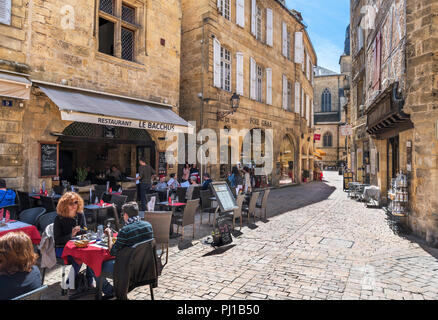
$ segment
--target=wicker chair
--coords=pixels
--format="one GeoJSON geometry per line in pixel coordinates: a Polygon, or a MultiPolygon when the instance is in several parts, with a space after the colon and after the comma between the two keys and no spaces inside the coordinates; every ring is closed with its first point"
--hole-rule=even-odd
{"type": "Polygon", "coordinates": [[[145,215],[143,220],[148,221],[152,226],[153,231],[155,240],[157,245],[161,243],[161,253],[159,257],[160,261],[164,251],[164,246],[166,250],[166,262],[161,266],[163,267],[167,264],[168,260],[169,242],[169,232],[171,225],[172,211],[156,211],[150,212],[146,211],[145,215]]]}
{"type": "Polygon", "coordinates": [[[176,213],[172,218],[172,224],[177,224],[177,233],[179,233],[179,228],[181,225],[182,229],[182,236],[181,240],[184,236],[184,227],[188,225],[192,225],[193,223],[193,238],[194,240],[195,228],[195,214],[197,209],[199,205],[199,199],[194,199],[196,200],[188,200],[183,212],[182,211],[182,215],[176,213]]]}

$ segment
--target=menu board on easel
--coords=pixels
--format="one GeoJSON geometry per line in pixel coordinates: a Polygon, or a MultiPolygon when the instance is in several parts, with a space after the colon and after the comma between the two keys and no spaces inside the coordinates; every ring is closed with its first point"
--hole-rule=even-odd
{"type": "Polygon", "coordinates": [[[159,152],[158,155],[158,174],[161,175],[167,175],[167,170],[166,153],[164,152],[159,152]]]}
{"type": "Polygon", "coordinates": [[[59,150],[58,146],[59,142],[40,142],[39,151],[39,177],[57,177],[58,175],[59,154],[59,150]]]}
{"type": "Polygon", "coordinates": [[[225,181],[221,181],[217,182],[213,182],[210,184],[215,195],[216,199],[220,206],[221,212],[228,212],[238,208],[236,201],[228,185],[225,181]]]}

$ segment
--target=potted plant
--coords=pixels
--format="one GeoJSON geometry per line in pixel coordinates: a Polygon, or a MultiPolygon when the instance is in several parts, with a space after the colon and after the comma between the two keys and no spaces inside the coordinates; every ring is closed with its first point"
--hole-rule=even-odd
{"type": "Polygon", "coordinates": [[[309,170],[303,170],[303,176],[302,174],[303,178],[303,182],[307,182],[308,177],[309,179],[310,173],[309,175],[309,170]]]}
{"type": "Polygon", "coordinates": [[[77,185],[80,186],[85,186],[85,184],[84,182],[86,178],[88,173],[86,168],[79,167],[76,169],[76,173],[77,185]]]}

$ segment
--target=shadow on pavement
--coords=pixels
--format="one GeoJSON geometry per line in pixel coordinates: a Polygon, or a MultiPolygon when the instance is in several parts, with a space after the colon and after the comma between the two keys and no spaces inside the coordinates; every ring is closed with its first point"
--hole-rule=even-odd
{"type": "Polygon", "coordinates": [[[223,253],[234,247],[236,245],[232,244],[234,245],[229,245],[217,248],[210,252],[203,255],[203,257],[214,255],[222,254],[223,253]]]}

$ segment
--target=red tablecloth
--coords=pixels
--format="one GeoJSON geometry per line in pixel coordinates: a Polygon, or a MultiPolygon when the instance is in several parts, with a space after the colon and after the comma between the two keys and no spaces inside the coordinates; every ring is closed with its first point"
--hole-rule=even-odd
{"type": "Polygon", "coordinates": [[[99,277],[101,273],[102,263],[108,260],[115,259],[115,257],[111,256],[108,249],[101,248],[93,246],[90,244],[84,248],[79,248],[74,245],[74,241],[68,241],[63,250],[62,257],[66,265],[67,263],[68,265],[67,256],[72,256],[78,264],[84,263],[92,269],[97,277],[99,277]]]}
{"type": "Polygon", "coordinates": [[[21,231],[27,234],[31,239],[34,245],[35,244],[39,244],[41,240],[41,237],[36,227],[32,225],[24,223],[19,221],[11,224],[9,224],[15,220],[11,220],[8,224],[8,226],[12,229],[4,230],[0,230],[0,236],[2,236],[10,232],[16,232],[21,231]]]}

